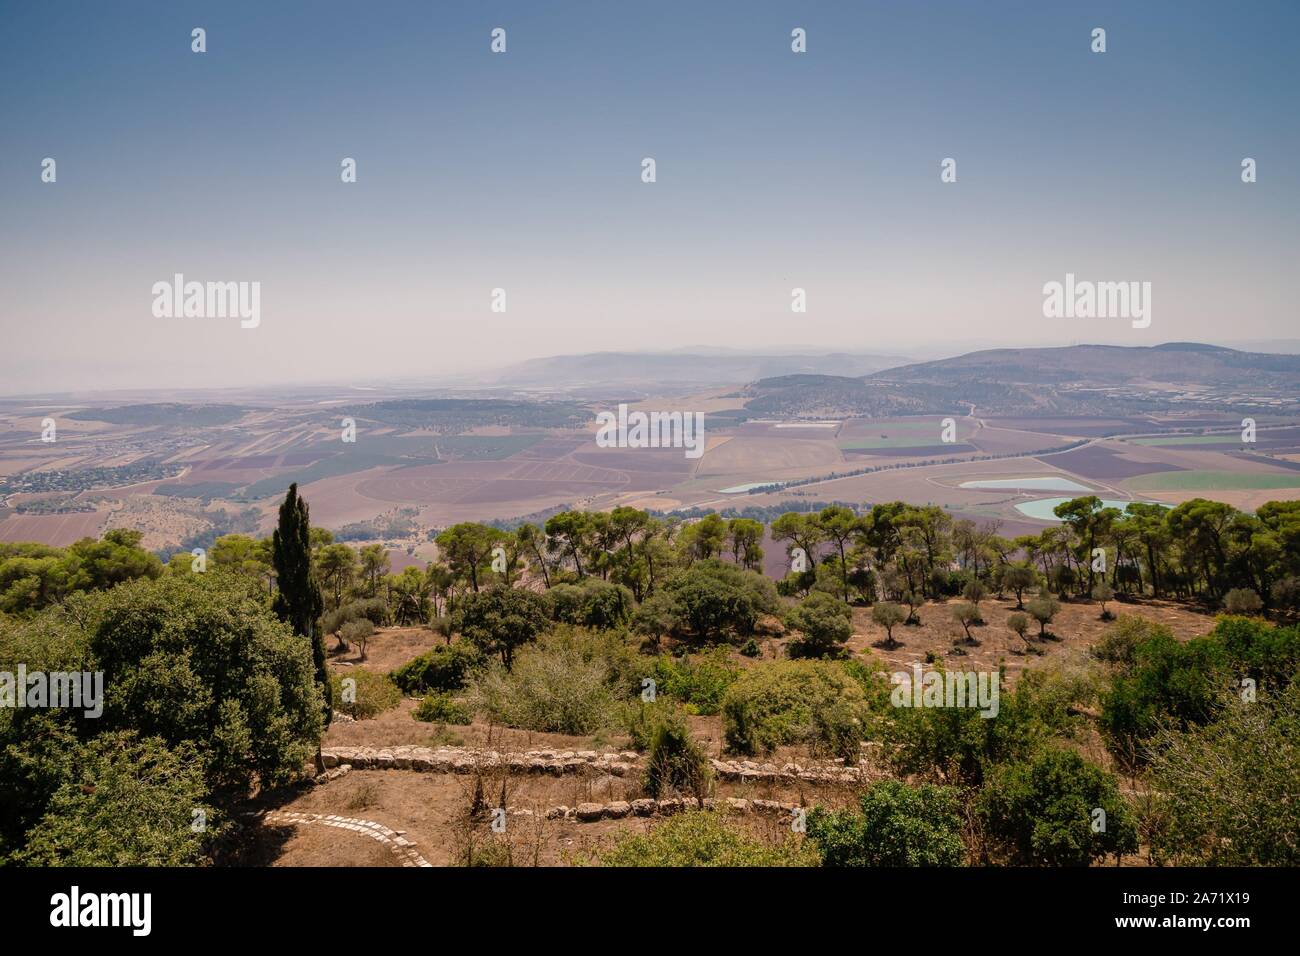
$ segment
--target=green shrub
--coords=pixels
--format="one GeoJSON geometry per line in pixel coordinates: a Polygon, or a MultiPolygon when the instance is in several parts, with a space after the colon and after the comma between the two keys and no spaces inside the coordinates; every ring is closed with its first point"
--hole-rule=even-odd
{"type": "Polygon", "coordinates": [[[385,625],[388,618],[388,605],[383,599],[375,598],[351,602],[325,614],[322,620],[322,629],[325,634],[338,634],[345,625],[354,621],[367,620],[376,627],[385,625]]]}
{"type": "Polygon", "coordinates": [[[1278,692],[1292,683],[1300,668],[1300,626],[1275,627],[1257,618],[1227,616],[1218,618],[1215,629],[1204,640],[1214,640],[1222,645],[1230,670],[1233,685],[1239,687],[1239,677],[1248,676],[1256,680],[1260,686],[1278,692]]]}
{"type": "Polygon", "coordinates": [[[892,687],[889,669],[883,661],[873,655],[862,658],[849,658],[839,662],[839,666],[859,685],[868,704],[876,713],[889,713],[892,709],[890,703],[890,695],[892,687]]]}
{"type": "Polygon", "coordinates": [[[719,712],[726,689],[740,676],[741,668],[731,660],[725,646],[693,656],[677,659],[664,654],[655,659],[652,676],[656,683],[656,693],[670,697],[690,706],[693,712],[702,715],[715,715],[719,712]]]}
{"type": "Polygon", "coordinates": [[[810,847],[790,835],[779,842],[765,841],[745,834],[720,813],[693,811],[673,816],[653,826],[648,833],[619,836],[611,848],[599,854],[595,861],[603,866],[626,867],[804,867],[817,866],[818,854],[810,847]]]}
{"type": "Polygon", "coordinates": [[[1031,753],[1048,733],[1047,727],[1035,715],[1026,698],[1000,694],[997,717],[984,717],[976,707],[899,707],[891,709],[891,718],[883,723],[882,735],[886,759],[897,774],[932,776],[963,784],[978,785],[991,765],[1031,753]]]}
{"type": "Polygon", "coordinates": [[[53,794],[40,821],[26,834],[26,846],[16,855],[19,863],[44,867],[60,866],[97,867],[149,866],[154,867],[194,866],[201,862],[204,840],[218,832],[203,777],[203,762],[197,750],[188,741],[169,751],[157,737],[140,741],[131,732],[111,732],[90,739],[71,755],[72,772],[53,794]],[[204,814],[206,831],[194,832],[195,810],[204,814]]]}
{"type": "Polygon", "coordinates": [[[1228,591],[1224,597],[1224,608],[1231,615],[1254,615],[1259,613],[1263,606],[1262,600],[1254,590],[1247,588],[1235,588],[1228,591]]]}
{"type": "Polygon", "coordinates": [[[1138,845],[1135,818],[1119,793],[1114,777],[1068,749],[1045,748],[1027,760],[996,767],[990,773],[976,800],[976,811],[990,837],[999,844],[1010,862],[1017,865],[1084,866],[1108,854],[1134,852],[1138,845]]]}
{"type": "Polygon", "coordinates": [[[389,677],[406,694],[415,696],[431,692],[449,692],[463,689],[474,671],[483,665],[483,656],[474,646],[466,642],[458,642],[450,644],[437,646],[393,671],[389,677]]]}
{"type": "Polygon", "coordinates": [[[472,710],[464,703],[445,693],[430,693],[424,697],[414,710],[413,717],[420,721],[458,725],[468,725],[472,723],[473,717],[472,710]]]}
{"type": "Polygon", "coordinates": [[[654,799],[673,792],[691,796],[701,802],[706,795],[712,774],[708,758],[692,738],[685,721],[678,713],[662,712],[650,732],[643,784],[647,793],[654,799]]]}
{"type": "Polygon", "coordinates": [[[701,643],[724,641],[733,635],[745,636],[753,633],[761,615],[778,613],[781,604],[775,587],[765,576],[714,559],[695,562],[671,575],[661,588],[641,605],[633,619],[636,631],[655,638],[664,634],[701,643]]]}
{"type": "Polygon", "coordinates": [[[1101,651],[1118,662],[1111,687],[1102,697],[1101,730],[1113,754],[1126,766],[1137,767],[1146,761],[1146,744],[1162,723],[1171,720],[1177,730],[1210,721],[1221,693],[1229,687],[1239,688],[1241,679],[1249,676],[1261,687],[1276,692],[1288,687],[1300,664],[1300,628],[1276,628],[1259,619],[1224,616],[1209,635],[1181,643],[1164,628],[1152,628],[1145,632],[1130,625],[1123,638],[1108,636],[1101,651]]]}
{"type": "Polygon", "coordinates": [[[749,637],[739,650],[739,653],[746,657],[755,658],[761,656],[762,652],[761,648],[755,638],[749,637]]]}
{"type": "Polygon", "coordinates": [[[1300,682],[1296,682],[1278,695],[1261,694],[1256,701],[1246,702],[1238,694],[1225,694],[1212,722],[1182,731],[1167,729],[1158,732],[1151,745],[1150,774],[1155,797],[1150,838],[1152,853],[1157,862],[1186,866],[1300,866],[1300,800],[1295,799],[1300,774],[1300,682]]]}
{"type": "Polygon", "coordinates": [[[960,866],[965,858],[965,847],[961,838],[963,821],[956,789],[923,783],[914,787],[898,780],[881,780],[861,795],[859,809],[832,812],[816,807],[807,816],[807,836],[817,845],[824,866],[845,867],[901,866],[910,867],[960,866]]]}
{"type": "Polygon", "coordinates": [[[1107,628],[1102,638],[1092,649],[1092,656],[1114,667],[1121,673],[1127,673],[1135,665],[1135,654],[1137,646],[1152,637],[1163,635],[1173,639],[1173,635],[1165,626],[1141,617],[1125,615],[1120,615],[1114,623],[1107,628]]]}
{"type": "MultiPolygon", "coordinates": [[[[122,583],[106,592],[70,597],[66,609],[53,608],[28,623],[10,628],[0,649],[1,670],[13,671],[20,661],[33,671],[40,660],[44,669],[103,671],[103,715],[87,722],[78,711],[14,710],[0,720],[0,754],[13,743],[22,751],[41,746],[41,738],[81,725],[80,736],[120,730],[137,732],[140,738],[159,737],[171,749],[189,741],[202,754],[209,786],[237,790],[281,785],[298,777],[315,751],[322,727],[322,693],[315,683],[311,644],[274,617],[257,582],[230,575],[196,574],[122,583]]],[[[0,758],[0,778],[12,785],[1,789],[27,808],[21,816],[39,807],[52,791],[43,788],[40,795],[12,786],[28,771],[9,767],[0,758]]]]}
{"type": "Polygon", "coordinates": [[[634,605],[633,594],[627,587],[592,577],[586,577],[578,584],[557,584],[547,593],[551,601],[553,620],[568,624],[600,629],[617,628],[627,623],[634,605]]]}
{"type": "Polygon", "coordinates": [[[649,748],[652,733],[655,727],[670,715],[676,714],[679,705],[665,697],[660,697],[653,701],[638,700],[625,702],[618,710],[622,730],[627,733],[632,749],[643,753],[649,748]]]}
{"type": "Polygon", "coordinates": [[[832,656],[842,653],[842,646],[852,634],[852,611],[843,600],[821,591],[815,591],[785,616],[785,623],[787,627],[800,632],[801,637],[791,642],[788,649],[791,657],[811,657],[816,658],[832,656]]]}
{"type": "Polygon", "coordinates": [[[1025,716],[1041,724],[1052,734],[1069,737],[1085,732],[1092,725],[1083,714],[1082,709],[1092,707],[1098,700],[1103,687],[1101,675],[1091,668],[1057,666],[1029,669],[1022,672],[1011,702],[1013,707],[1023,711],[1025,716]]]}
{"type": "Polygon", "coordinates": [[[855,764],[868,724],[869,708],[861,686],[838,664],[818,661],[778,661],[752,667],[728,688],[723,701],[724,733],[728,750],[744,754],[769,753],[780,745],[805,744],[816,754],[832,754],[855,764]]]}
{"type": "Polygon", "coordinates": [[[511,671],[495,665],[480,674],[474,685],[475,704],[499,724],[537,731],[581,735],[590,734],[613,723],[617,702],[629,699],[637,688],[635,654],[614,634],[562,629],[521,650],[511,671]]]}
{"type": "Polygon", "coordinates": [[[359,668],[351,668],[345,673],[331,672],[331,680],[336,710],[357,719],[370,719],[385,711],[397,706],[401,699],[401,692],[388,676],[359,668]]]}

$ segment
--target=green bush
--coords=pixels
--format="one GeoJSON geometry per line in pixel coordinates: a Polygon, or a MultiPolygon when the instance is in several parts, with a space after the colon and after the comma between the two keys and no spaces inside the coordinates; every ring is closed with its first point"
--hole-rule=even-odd
{"type": "Polygon", "coordinates": [[[660,713],[659,718],[651,728],[643,784],[647,793],[655,798],[674,792],[693,797],[701,802],[706,795],[712,774],[708,758],[692,738],[684,718],[671,711],[660,713]]]}
{"type": "Polygon", "coordinates": [[[843,671],[859,685],[867,702],[873,711],[884,714],[891,712],[890,697],[892,686],[889,669],[883,661],[874,655],[862,658],[850,658],[837,662],[843,671]]]}
{"type": "Polygon", "coordinates": [[[651,736],[656,726],[666,718],[677,713],[678,705],[666,697],[660,697],[653,701],[638,700],[625,702],[617,711],[620,718],[620,727],[628,735],[632,749],[643,753],[649,748],[651,736]]]}
{"type": "Polygon", "coordinates": [[[1254,590],[1247,588],[1235,588],[1228,591],[1224,597],[1224,608],[1231,615],[1251,615],[1258,614],[1263,606],[1262,600],[1254,590]]]}
{"type": "Polygon", "coordinates": [[[52,796],[40,821],[26,834],[26,846],[15,856],[18,863],[36,866],[116,867],[133,866],[169,867],[199,865],[205,840],[218,832],[214,811],[207,803],[202,757],[188,741],[170,751],[157,737],[140,741],[130,731],[100,734],[76,749],[70,760],[72,770],[52,796]],[[202,814],[205,827],[195,832],[195,810],[202,814]]]}
{"type": "Polygon", "coordinates": [[[625,867],[804,867],[817,866],[818,856],[812,848],[790,835],[780,842],[764,841],[745,834],[719,813],[694,811],[673,816],[653,826],[648,833],[619,836],[611,848],[599,854],[596,860],[602,866],[625,867]]]}
{"type": "Polygon", "coordinates": [[[1255,702],[1243,701],[1238,694],[1225,694],[1211,722],[1182,731],[1167,729],[1158,732],[1151,746],[1150,774],[1155,798],[1149,837],[1155,861],[1185,866],[1300,866],[1300,800],[1295,799],[1300,774],[1300,682],[1295,682],[1279,695],[1261,694],[1255,702]]]}
{"type": "Polygon", "coordinates": [[[1045,748],[1027,760],[996,767],[990,773],[976,800],[976,811],[990,837],[1002,848],[1010,862],[1017,865],[1082,866],[1109,854],[1134,852],[1138,845],[1136,824],[1133,814],[1121,796],[1113,776],[1069,750],[1045,748]]]}
{"type": "Polygon", "coordinates": [[[731,660],[724,646],[697,655],[678,659],[668,655],[661,655],[655,659],[652,676],[656,683],[656,693],[670,697],[689,706],[691,712],[703,715],[715,715],[719,712],[726,689],[740,676],[741,668],[731,660]]]}
{"type": "Polygon", "coordinates": [[[761,615],[778,613],[780,604],[775,585],[762,575],[713,559],[697,561],[671,575],[661,589],[643,603],[632,620],[637,631],[655,638],[664,634],[701,643],[724,641],[733,635],[746,636],[753,633],[761,615]]]}
{"type": "Polygon", "coordinates": [[[586,735],[612,724],[618,702],[629,699],[638,687],[635,654],[614,634],[562,629],[521,650],[510,672],[496,664],[480,674],[474,684],[475,705],[498,723],[534,731],[586,735]]]}
{"type": "Polygon", "coordinates": [[[626,587],[593,577],[586,577],[578,584],[557,584],[547,592],[551,602],[553,619],[562,623],[600,629],[616,628],[626,624],[630,616],[634,603],[632,592],[626,587]]]}
{"type": "Polygon", "coordinates": [[[464,703],[445,693],[430,693],[423,698],[414,710],[413,717],[420,721],[458,725],[468,725],[472,723],[473,717],[472,710],[464,703]]]}
{"type": "Polygon", "coordinates": [[[914,867],[959,866],[965,858],[965,848],[961,836],[963,821],[956,789],[923,783],[914,787],[898,780],[881,780],[861,795],[859,810],[827,811],[819,807],[807,814],[807,836],[817,845],[824,866],[847,867],[899,866],[914,867]]]}
{"type": "MultiPolygon", "coordinates": [[[[67,609],[54,609],[24,625],[11,628],[0,651],[1,669],[12,671],[20,661],[31,669],[44,660],[46,669],[103,671],[103,716],[87,722],[78,711],[51,711],[45,720],[37,719],[44,711],[12,710],[8,720],[0,719],[0,753],[11,741],[24,751],[45,734],[82,725],[80,736],[119,730],[137,732],[141,738],[158,737],[171,749],[190,741],[203,756],[208,782],[213,787],[247,791],[256,781],[265,787],[280,785],[298,777],[316,749],[322,728],[322,693],[315,683],[311,644],[273,616],[257,583],[232,575],[198,574],[131,581],[105,592],[69,598],[67,609]]],[[[23,797],[15,797],[33,807],[43,802],[33,794],[23,797]]],[[[0,779],[14,780],[6,775],[0,759],[0,779]]]]}
{"type": "Polygon", "coordinates": [[[984,717],[976,707],[899,707],[891,709],[891,719],[884,722],[882,735],[885,755],[892,768],[901,775],[925,775],[963,784],[978,785],[991,765],[1030,754],[1048,734],[1048,728],[1036,717],[1027,697],[1000,694],[997,717],[984,717]]]}
{"type": "Polygon", "coordinates": [[[1092,649],[1092,656],[1112,666],[1122,673],[1130,672],[1135,663],[1137,646],[1153,636],[1164,635],[1172,639],[1173,635],[1165,626],[1141,617],[1125,615],[1120,615],[1114,623],[1107,628],[1103,636],[1092,649]]]}
{"type": "Polygon", "coordinates": [[[155,802],[159,827],[169,827],[172,807],[187,803],[186,818],[194,808],[227,806],[257,785],[269,790],[299,778],[315,752],[322,728],[322,693],[315,684],[311,645],[273,617],[259,583],[228,574],[183,574],[122,583],[108,591],[72,595],[26,621],[7,623],[0,638],[0,670],[103,672],[102,715],[87,719],[81,709],[0,707],[0,860],[28,846],[34,861],[96,862],[96,855],[118,862],[190,861],[198,851],[188,837],[151,831],[140,807],[155,802]],[[104,844],[75,849],[81,835],[103,825],[104,844]]]}
{"type": "Polygon", "coordinates": [[[357,719],[370,719],[385,711],[397,706],[401,700],[401,692],[386,675],[356,667],[348,669],[345,673],[331,672],[331,682],[336,710],[357,719]]]}
{"type": "Polygon", "coordinates": [[[351,602],[325,614],[322,619],[321,627],[325,634],[338,634],[347,623],[362,620],[366,620],[376,627],[383,626],[388,620],[388,605],[383,599],[375,598],[351,602]]]}
{"type": "Polygon", "coordinates": [[[789,643],[789,652],[792,657],[828,657],[842,653],[842,646],[852,634],[852,611],[843,600],[821,591],[815,591],[785,616],[785,623],[787,627],[800,632],[801,637],[789,643]]]}
{"type": "Polygon", "coordinates": [[[474,671],[483,665],[483,655],[467,641],[437,646],[393,671],[389,676],[403,693],[414,696],[432,692],[449,692],[463,689],[474,671]]]}
{"type": "Polygon", "coordinates": [[[1011,705],[1023,712],[1025,716],[1041,724],[1052,734],[1068,737],[1086,733],[1091,724],[1081,709],[1093,707],[1098,700],[1103,687],[1101,676],[1095,669],[1057,665],[1043,668],[1028,669],[1022,672],[1011,705]]]}
{"type": "Polygon", "coordinates": [[[744,754],[770,753],[779,745],[806,744],[814,754],[832,754],[855,764],[868,726],[869,708],[861,686],[839,664],[819,661],[779,661],[753,666],[728,688],[723,701],[724,734],[728,750],[744,754]]]}
{"type": "Polygon", "coordinates": [[[1164,721],[1172,721],[1177,730],[1208,722],[1214,714],[1216,702],[1225,688],[1239,688],[1242,678],[1253,678],[1259,686],[1277,693],[1289,686],[1300,665],[1300,627],[1273,627],[1260,619],[1224,616],[1209,635],[1181,643],[1163,628],[1152,628],[1146,635],[1131,626],[1132,638],[1108,637],[1102,652],[1118,661],[1110,690],[1102,696],[1101,729],[1113,754],[1130,768],[1146,763],[1146,744],[1164,721]]]}

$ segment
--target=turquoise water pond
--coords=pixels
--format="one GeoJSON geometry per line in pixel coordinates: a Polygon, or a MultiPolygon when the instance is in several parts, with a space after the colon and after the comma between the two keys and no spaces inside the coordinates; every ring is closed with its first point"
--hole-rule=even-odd
{"type": "MultiPolygon", "coordinates": [[[[1027,502],[1016,504],[1016,509],[1023,514],[1028,517],[1040,520],[1055,521],[1060,521],[1053,513],[1053,509],[1058,505],[1072,499],[1061,497],[1031,500],[1027,502]]],[[[1102,506],[1116,508],[1122,511],[1130,502],[1126,500],[1102,499],[1102,506]]]]}

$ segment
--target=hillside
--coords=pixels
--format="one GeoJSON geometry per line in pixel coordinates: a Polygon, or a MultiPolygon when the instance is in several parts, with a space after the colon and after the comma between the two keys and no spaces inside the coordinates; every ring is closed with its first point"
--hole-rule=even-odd
{"type": "Polygon", "coordinates": [[[993,349],[881,371],[868,377],[877,380],[942,384],[960,380],[994,379],[1007,383],[1061,385],[1075,383],[1122,385],[1148,382],[1187,385],[1231,385],[1239,387],[1246,373],[1252,385],[1293,389],[1300,381],[1300,356],[1243,352],[1222,347],[1193,343],[1170,343],[1152,347],[1083,345],[1055,348],[993,349]]]}
{"type": "Polygon", "coordinates": [[[747,408],[751,413],[796,416],[923,414],[949,413],[973,402],[981,413],[996,415],[1090,414],[1145,413],[1174,409],[1245,412],[1294,409],[1300,385],[1300,356],[1254,353],[1195,343],[1172,343],[1151,347],[1082,345],[1056,348],[995,349],[884,370],[856,379],[825,376],[785,376],[762,379],[749,386],[747,408]]]}
{"type": "Polygon", "coordinates": [[[517,386],[554,385],[564,383],[570,386],[626,385],[663,386],[712,386],[744,383],[764,378],[796,374],[810,374],[854,377],[866,375],[896,365],[899,357],[847,353],[771,355],[700,351],[664,353],[609,352],[555,356],[531,360],[503,370],[498,377],[501,383],[517,386]]]}

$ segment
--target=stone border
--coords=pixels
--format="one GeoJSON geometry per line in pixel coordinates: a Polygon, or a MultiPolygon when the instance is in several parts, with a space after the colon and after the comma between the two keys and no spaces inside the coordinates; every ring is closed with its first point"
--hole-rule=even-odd
{"type": "MultiPolygon", "coordinates": [[[[606,819],[621,819],[629,817],[660,817],[693,810],[699,806],[695,799],[657,799],[643,798],[630,801],[617,801],[605,804],[593,803],[580,803],[576,807],[558,806],[547,811],[546,819],[562,819],[580,822],[593,822],[606,819]]],[[[770,800],[734,798],[704,798],[703,811],[724,810],[737,813],[753,813],[791,815],[800,808],[799,804],[789,804],[770,800]]]]}
{"type": "Polygon", "coordinates": [[[316,823],[345,830],[369,837],[385,845],[404,867],[432,867],[433,865],[423,858],[415,848],[416,844],[405,839],[403,831],[395,831],[380,823],[361,819],[294,811],[277,811],[266,812],[262,817],[263,824],[280,824],[305,825],[316,823]]]}
{"type": "MultiPolygon", "coordinates": [[[[336,747],[322,750],[322,759],[327,769],[350,763],[355,769],[399,769],[439,773],[472,773],[478,770],[506,767],[513,771],[561,776],[567,774],[602,773],[623,777],[640,771],[641,755],[631,751],[615,752],[538,750],[508,753],[471,748],[427,748],[415,746],[396,746],[388,748],[356,747],[336,747]]],[[[716,775],[725,780],[748,782],[787,782],[796,780],[818,783],[856,783],[866,778],[867,772],[860,767],[846,766],[840,761],[807,767],[792,763],[781,765],[744,760],[729,761],[710,758],[710,763],[716,775]]]]}

